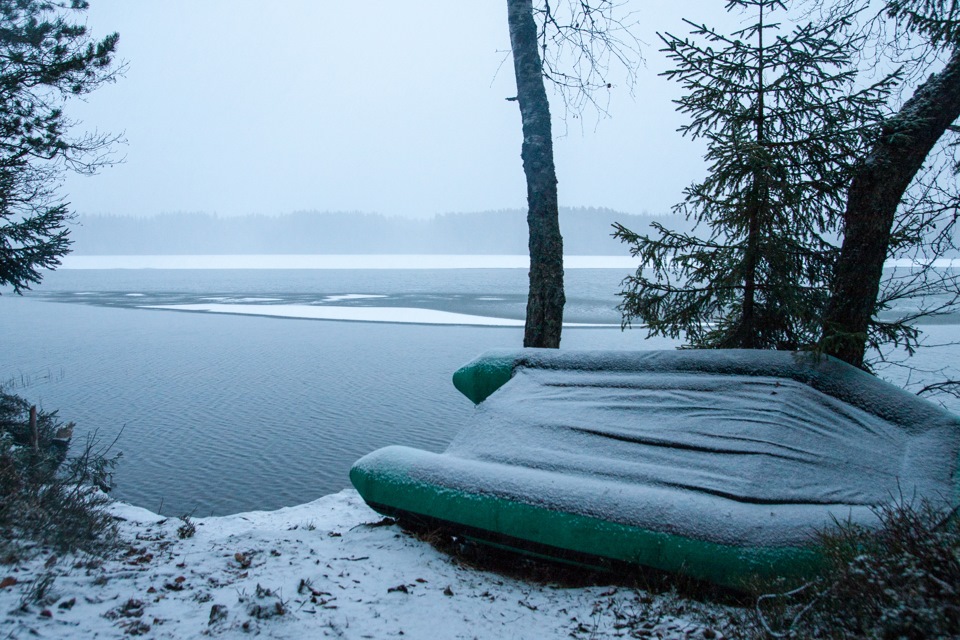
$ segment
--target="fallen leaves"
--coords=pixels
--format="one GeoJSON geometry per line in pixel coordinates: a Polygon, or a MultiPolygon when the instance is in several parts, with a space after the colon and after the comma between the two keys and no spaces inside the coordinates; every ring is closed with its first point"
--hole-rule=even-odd
{"type": "Polygon", "coordinates": [[[112,609],[103,614],[105,618],[112,620],[123,618],[133,618],[143,616],[145,604],[139,600],[131,598],[124,603],[112,609]]]}
{"type": "Polygon", "coordinates": [[[185,584],[186,578],[183,576],[178,576],[171,582],[164,584],[164,588],[170,591],[181,591],[185,588],[185,584]]]}

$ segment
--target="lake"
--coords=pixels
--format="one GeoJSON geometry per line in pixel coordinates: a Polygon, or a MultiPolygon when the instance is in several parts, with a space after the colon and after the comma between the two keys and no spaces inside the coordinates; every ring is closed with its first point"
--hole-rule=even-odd
{"type": "MultiPolygon", "coordinates": [[[[77,423],[75,442],[92,434],[124,453],[115,477],[117,498],[170,515],[216,515],[304,503],[349,485],[347,473],[354,460],[379,447],[397,443],[440,452],[474,408],[451,384],[452,371],[487,349],[522,346],[522,325],[528,275],[523,268],[418,269],[352,268],[299,268],[63,269],[48,275],[34,293],[0,296],[0,328],[5,336],[0,381],[39,405],[77,423]],[[325,317],[358,318],[366,321],[312,319],[325,317]]],[[[672,349],[674,341],[646,338],[643,329],[621,331],[616,306],[620,280],[630,271],[622,269],[568,268],[566,321],[586,326],[565,328],[562,348],[672,349]]],[[[955,347],[931,350],[925,362],[931,369],[960,359],[955,347]]],[[[929,326],[934,339],[945,343],[956,334],[956,324],[929,326]]]]}
{"type": "MultiPolygon", "coordinates": [[[[0,380],[11,381],[14,391],[78,424],[75,440],[95,431],[105,444],[122,432],[116,447],[124,453],[115,477],[117,498],[169,514],[215,515],[298,504],[346,487],[351,462],[375,448],[399,443],[440,451],[474,407],[451,386],[452,371],[488,348],[522,346],[522,329],[514,327],[327,321],[144,309],[161,305],[252,305],[372,310],[388,320],[392,309],[415,308],[514,321],[523,320],[527,271],[520,269],[333,269],[62,270],[49,274],[34,293],[0,296],[0,325],[5,339],[0,380]]],[[[568,320],[614,327],[565,330],[565,348],[640,348],[648,345],[640,331],[620,332],[615,293],[623,270],[568,270],[568,320]]]]}

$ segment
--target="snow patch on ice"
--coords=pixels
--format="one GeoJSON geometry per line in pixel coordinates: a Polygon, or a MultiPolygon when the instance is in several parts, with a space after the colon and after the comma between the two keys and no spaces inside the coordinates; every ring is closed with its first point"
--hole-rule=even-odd
{"type": "MultiPolygon", "coordinates": [[[[501,269],[529,269],[529,257],[525,255],[283,255],[67,255],[62,260],[61,269],[391,269],[501,269]]],[[[593,268],[611,268],[632,270],[636,268],[636,259],[626,256],[564,256],[564,269],[593,268]]]]}
{"type": "Polygon", "coordinates": [[[381,294],[343,294],[341,295],[328,295],[320,302],[335,302],[351,300],[368,299],[385,298],[389,296],[381,294]]]}
{"type": "MultiPolygon", "coordinates": [[[[296,304],[262,305],[240,304],[213,304],[145,305],[140,308],[216,313],[306,319],[412,324],[485,326],[494,327],[524,327],[524,320],[480,316],[429,309],[405,307],[367,307],[315,306],[296,304]]],[[[618,324],[565,323],[565,327],[620,327],[618,324]]]]}
{"type": "Polygon", "coordinates": [[[198,299],[209,301],[231,303],[246,303],[269,302],[274,302],[281,301],[283,298],[259,297],[242,297],[218,296],[212,297],[203,297],[198,299]]]}

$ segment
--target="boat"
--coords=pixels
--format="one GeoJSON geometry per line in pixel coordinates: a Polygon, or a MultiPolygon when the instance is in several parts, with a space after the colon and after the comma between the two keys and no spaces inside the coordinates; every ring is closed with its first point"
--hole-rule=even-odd
{"type": "Polygon", "coordinates": [[[454,384],[477,408],[442,454],[395,445],[369,453],[354,464],[349,477],[361,496],[376,511],[399,519],[443,528],[479,542],[524,553],[603,569],[641,565],[737,589],[760,579],[804,580],[815,572],[821,561],[812,544],[817,533],[839,522],[876,526],[878,507],[902,498],[960,502],[960,418],[935,405],[834,358],[803,353],[746,350],[576,351],[527,349],[487,352],[454,373],[454,384]]]}

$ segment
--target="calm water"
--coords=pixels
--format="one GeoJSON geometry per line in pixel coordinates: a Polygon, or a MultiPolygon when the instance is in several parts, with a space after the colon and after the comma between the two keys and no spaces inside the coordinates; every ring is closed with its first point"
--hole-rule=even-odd
{"type": "MultiPolygon", "coordinates": [[[[169,514],[221,514],[302,503],[348,486],[347,472],[354,459],[387,444],[403,444],[441,451],[474,407],[450,383],[451,372],[487,348],[521,346],[522,330],[513,328],[365,323],[237,316],[141,309],[139,305],[257,300],[261,304],[287,303],[418,307],[506,318],[523,318],[527,272],[514,269],[468,270],[352,271],[153,271],[149,270],[61,271],[49,275],[37,292],[22,297],[0,296],[0,329],[6,337],[0,368],[0,380],[12,380],[17,392],[77,423],[77,439],[95,430],[102,442],[110,442],[123,430],[117,446],[124,454],[116,475],[116,497],[169,514]],[[384,297],[323,301],[352,293],[384,297]]],[[[623,272],[616,270],[572,270],[568,272],[568,321],[618,323],[615,291],[623,272]]],[[[566,329],[564,348],[663,348],[666,341],[643,341],[643,332],[614,329],[566,329]]]]}
{"type": "MultiPolygon", "coordinates": [[[[20,393],[78,425],[75,439],[95,432],[104,444],[116,438],[123,457],[116,475],[116,497],[167,514],[215,515],[303,503],[348,486],[348,469],[358,457],[388,444],[403,444],[440,452],[474,408],[450,383],[451,372],[486,349],[522,345],[522,329],[326,321],[140,309],[151,304],[234,303],[363,306],[414,307],[501,318],[523,319],[527,282],[523,269],[421,270],[63,270],[48,275],[40,289],[23,297],[0,295],[0,330],[5,337],[0,362],[0,378],[20,393]]],[[[566,321],[619,324],[616,294],[623,270],[568,269],[566,321]]],[[[670,340],[644,340],[645,331],[612,329],[565,329],[563,348],[672,349],[670,340]]],[[[932,370],[960,362],[960,351],[955,346],[926,351],[920,363],[932,370]]],[[[957,324],[924,327],[938,343],[950,342],[957,334],[957,324]]],[[[893,368],[887,376],[903,382],[907,373],[893,368]]]]}

